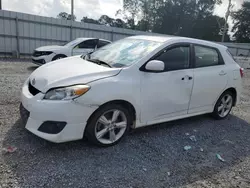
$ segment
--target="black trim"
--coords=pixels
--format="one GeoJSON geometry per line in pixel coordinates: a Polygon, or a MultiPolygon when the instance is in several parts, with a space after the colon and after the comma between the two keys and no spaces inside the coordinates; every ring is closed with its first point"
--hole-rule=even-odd
{"type": "Polygon", "coordinates": [[[32,59],[32,62],[36,64],[41,65],[45,64],[45,63],[44,59],[40,59],[38,60],[32,59]]]}
{"type": "Polygon", "coordinates": [[[19,109],[21,120],[23,124],[22,126],[25,126],[27,122],[30,115],[30,112],[24,107],[22,103],[20,103],[19,109]]]}
{"type": "Polygon", "coordinates": [[[225,63],[222,55],[221,54],[220,50],[217,48],[205,45],[193,43],[191,44],[192,48],[193,64],[194,62],[193,67],[193,68],[197,69],[198,68],[202,68],[216,66],[225,65],[225,63]],[[200,67],[196,67],[196,60],[195,56],[196,58],[195,53],[195,46],[200,46],[206,48],[212,49],[216,51],[219,57],[219,62],[218,62],[219,64],[207,66],[200,67]]]}
{"type": "Polygon", "coordinates": [[[41,92],[42,91],[40,91],[33,86],[32,86],[30,82],[29,81],[28,88],[30,93],[34,96],[41,92]]]}
{"type": "Polygon", "coordinates": [[[38,131],[49,134],[57,134],[61,132],[65,127],[67,123],[66,122],[50,121],[46,121],[42,123],[38,129],[38,131]]]}
{"type": "Polygon", "coordinates": [[[139,68],[140,71],[144,72],[159,73],[175,71],[179,70],[183,70],[192,68],[192,66],[190,66],[194,63],[191,61],[193,61],[191,49],[191,43],[184,42],[182,43],[176,43],[168,46],[163,49],[154,55],[139,68]],[[146,70],[146,65],[149,61],[153,60],[160,55],[166,51],[170,50],[174,48],[178,47],[180,46],[185,47],[189,47],[189,68],[180,69],[174,70],[155,71],[152,71],[146,70]]]}

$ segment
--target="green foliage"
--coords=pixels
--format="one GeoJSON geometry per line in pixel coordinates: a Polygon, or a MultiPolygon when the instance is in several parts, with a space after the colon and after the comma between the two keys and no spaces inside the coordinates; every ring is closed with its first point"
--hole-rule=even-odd
{"type": "Polygon", "coordinates": [[[233,36],[236,40],[237,42],[248,43],[250,42],[250,2],[244,2],[241,9],[237,11],[232,13],[232,17],[234,21],[234,25],[232,31],[235,32],[233,36]]]}
{"type": "MultiPolygon", "coordinates": [[[[71,14],[69,14],[65,12],[62,12],[58,14],[57,17],[58,18],[66,20],[71,20],[71,14]]],[[[76,20],[76,16],[74,14],[73,16],[73,20],[75,21],[76,20]]]]}
{"type": "MultiPolygon", "coordinates": [[[[225,19],[217,16],[213,15],[214,8],[216,4],[221,4],[221,0],[123,0],[123,10],[117,11],[117,15],[121,15],[123,19],[117,19],[111,18],[107,15],[103,15],[97,20],[86,17],[83,17],[82,22],[98,24],[116,27],[132,29],[153,32],[171,35],[183,36],[202,39],[207,40],[217,41],[221,41],[221,31],[222,27],[225,23],[225,19]]],[[[227,30],[225,41],[229,41],[230,39],[227,30]]],[[[61,15],[62,18],[68,16],[61,15]]]]}

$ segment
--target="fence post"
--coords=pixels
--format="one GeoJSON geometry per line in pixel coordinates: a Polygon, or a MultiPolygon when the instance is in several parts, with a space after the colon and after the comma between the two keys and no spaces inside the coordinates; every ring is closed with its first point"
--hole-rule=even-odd
{"type": "Polygon", "coordinates": [[[73,38],[73,30],[72,23],[71,21],[70,32],[70,39],[72,42],[73,38]]]}
{"type": "Polygon", "coordinates": [[[17,52],[17,58],[20,58],[20,43],[19,38],[20,40],[19,35],[19,23],[18,18],[17,16],[15,20],[16,22],[16,34],[17,46],[17,50],[16,48],[17,52]]]}
{"type": "Polygon", "coordinates": [[[114,37],[113,27],[111,30],[111,40],[113,43],[114,37]]]}

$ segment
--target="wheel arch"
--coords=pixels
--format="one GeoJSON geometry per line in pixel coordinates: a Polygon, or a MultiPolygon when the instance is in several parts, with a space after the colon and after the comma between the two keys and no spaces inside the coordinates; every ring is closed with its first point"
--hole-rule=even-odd
{"type": "Polygon", "coordinates": [[[68,56],[64,54],[56,54],[52,59],[52,61],[56,60],[57,57],[62,57],[66,58],[68,56]]]}
{"type": "Polygon", "coordinates": [[[134,106],[129,102],[125,100],[111,100],[113,101],[109,101],[99,106],[90,116],[87,121],[88,123],[89,121],[96,112],[97,111],[102,107],[110,104],[115,104],[120,105],[127,109],[128,109],[128,110],[132,117],[133,122],[132,123],[131,127],[135,126],[134,125],[134,121],[136,120],[136,110],[134,106]]]}
{"type": "Polygon", "coordinates": [[[233,106],[235,106],[237,102],[237,90],[235,88],[231,87],[231,88],[226,89],[223,93],[227,91],[230,91],[233,95],[233,106]]]}
{"type": "Polygon", "coordinates": [[[216,103],[219,99],[225,92],[230,91],[233,95],[233,105],[234,107],[237,103],[237,91],[234,87],[230,87],[230,88],[225,89],[219,96],[216,101],[214,105],[215,108],[216,103]]]}

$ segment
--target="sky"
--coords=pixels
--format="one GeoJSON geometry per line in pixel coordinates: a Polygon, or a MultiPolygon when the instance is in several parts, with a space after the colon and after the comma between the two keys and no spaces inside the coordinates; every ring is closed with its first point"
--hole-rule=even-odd
{"type": "MultiPolygon", "coordinates": [[[[38,15],[51,17],[55,17],[61,12],[65,12],[70,13],[71,5],[70,6],[71,0],[2,0],[2,5],[3,9],[8,10],[38,15]]],[[[78,22],[84,15],[91,18],[98,19],[101,15],[105,14],[111,17],[115,17],[116,11],[122,8],[122,0],[74,0],[75,4],[74,13],[76,15],[78,22]]],[[[228,0],[222,0],[223,2],[221,6],[216,6],[215,10],[215,14],[220,16],[224,16],[228,5],[228,0]]],[[[243,0],[232,0],[234,4],[234,10],[240,9],[243,0]]],[[[230,20],[230,25],[232,25],[232,20],[230,20]]]]}

